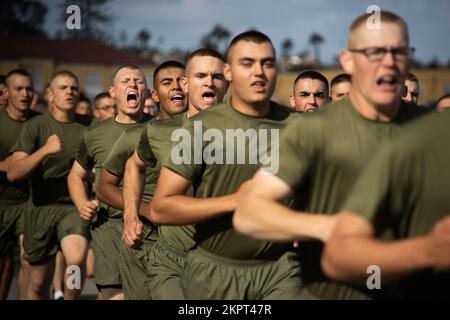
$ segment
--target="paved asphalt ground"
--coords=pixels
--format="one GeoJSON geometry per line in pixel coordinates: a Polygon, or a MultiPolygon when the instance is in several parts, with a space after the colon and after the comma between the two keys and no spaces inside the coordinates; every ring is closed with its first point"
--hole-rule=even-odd
{"type": "MultiPolygon", "coordinates": [[[[84,287],[81,295],[81,299],[84,300],[94,300],[96,299],[97,291],[96,287],[94,283],[93,279],[86,279],[84,287]]],[[[7,299],[10,300],[17,300],[18,298],[18,278],[19,264],[18,257],[16,254],[15,259],[15,270],[14,277],[12,281],[10,290],[7,299]]]]}

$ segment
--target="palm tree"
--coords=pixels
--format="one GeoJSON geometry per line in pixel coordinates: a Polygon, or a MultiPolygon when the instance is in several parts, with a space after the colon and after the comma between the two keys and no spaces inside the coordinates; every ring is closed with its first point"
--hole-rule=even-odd
{"type": "Polygon", "coordinates": [[[320,65],[320,53],[319,48],[320,50],[320,45],[324,42],[324,38],[318,33],[312,33],[309,38],[309,42],[313,47],[314,53],[314,57],[318,64],[320,65]]]}
{"type": "Polygon", "coordinates": [[[289,57],[291,51],[293,47],[293,43],[291,39],[289,38],[287,38],[283,40],[281,44],[282,50],[282,56],[285,57],[289,57]]]}
{"type": "Polygon", "coordinates": [[[151,38],[151,34],[148,30],[144,28],[145,29],[140,30],[136,37],[137,42],[138,40],[140,50],[142,50],[143,51],[148,49],[148,45],[149,41],[151,38]]]}

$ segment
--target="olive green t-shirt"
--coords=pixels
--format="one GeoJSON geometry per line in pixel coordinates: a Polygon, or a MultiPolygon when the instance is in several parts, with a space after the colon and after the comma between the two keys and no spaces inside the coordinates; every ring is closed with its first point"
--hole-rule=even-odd
{"type": "MultiPolygon", "coordinates": [[[[410,105],[402,104],[398,116],[390,123],[373,121],[365,118],[353,107],[348,97],[340,101],[331,103],[320,111],[312,114],[305,114],[295,120],[284,130],[280,143],[280,166],[277,176],[290,185],[294,191],[297,210],[313,213],[336,213],[341,209],[344,200],[358,175],[361,170],[371,158],[374,152],[383,141],[396,133],[403,124],[424,113],[423,109],[410,105]]],[[[303,280],[310,293],[324,299],[335,299],[358,298],[359,294],[354,295],[337,284],[327,280],[321,270],[320,261],[323,244],[318,241],[303,241],[298,248],[302,266],[303,280]]]]}
{"type": "MultiPolygon", "coordinates": [[[[103,163],[103,168],[120,178],[119,187],[123,188],[123,179],[125,171],[125,167],[127,160],[131,157],[135,150],[137,144],[138,144],[141,133],[145,129],[149,122],[153,122],[153,119],[145,122],[142,122],[130,129],[123,131],[107,156],[103,163]]],[[[148,201],[148,196],[145,195],[154,190],[154,186],[146,184],[144,190],[144,200],[148,201]]],[[[123,211],[112,208],[109,211],[110,216],[123,216],[123,211]]],[[[148,171],[146,181],[149,179],[149,173],[148,171]]]]}
{"type": "MultiPolygon", "coordinates": [[[[10,150],[18,137],[23,126],[30,119],[40,114],[31,110],[29,112],[27,120],[21,122],[10,117],[6,109],[0,111],[0,161],[5,160],[10,154],[10,150]]],[[[7,204],[16,204],[26,202],[29,197],[29,191],[28,180],[13,184],[8,181],[7,178],[6,172],[0,171],[0,203],[7,204]]]]}
{"type": "MultiPolygon", "coordinates": [[[[162,162],[170,151],[172,143],[171,138],[173,132],[181,127],[186,117],[185,111],[168,119],[154,119],[141,134],[136,150],[139,157],[148,167],[147,174],[151,178],[146,180],[146,189],[143,196],[144,200],[152,200],[160,172],[162,162]]],[[[172,226],[165,226],[163,225],[158,228],[161,239],[176,248],[186,251],[193,247],[195,243],[193,239],[194,229],[192,225],[172,226]]]]}
{"type": "MultiPolygon", "coordinates": [[[[362,214],[374,226],[377,236],[385,240],[401,239],[428,234],[438,220],[450,214],[450,113],[429,115],[414,123],[405,127],[400,134],[380,147],[376,154],[359,177],[352,191],[344,204],[343,209],[362,214]]],[[[425,270],[414,275],[395,285],[389,291],[383,288],[379,291],[386,291],[386,297],[394,293],[396,298],[412,298],[416,299],[433,298],[450,299],[450,272],[441,272],[430,270],[425,270]]]]}
{"type": "Polygon", "coordinates": [[[47,140],[51,135],[56,134],[64,141],[64,152],[48,156],[44,159],[39,167],[32,173],[31,180],[31,198],[34,205],[39,206],[55,203],[71,203],[67,185],[67,177],[72,166],[75,155],[82,135],[85,131],[89,123],[88,121],[80,123],[77,117],[74,122],[58,122],[49,112],[35,117],[25,123],[21,132],[15,144],[10,151],[21,151],[28,154],[32,154],[46,144],[47,140]]]}
{"type": "Polygon", "coordinates": [[[80,142],[78,150],[75,159],[84,169],[89,171],[95,168],[96,172],[95,185],[97,185],[102,167],[104,161],[122,132],[140,125],[150,119],[149,115],[144,115],[143,119],[137,123],[129,124],[125,124],[117,122],[114,117],[91,127],[83,136],[80,142]]]}
{"type": "MultiPolygon", "coordinates": [[[[225,196],[236,192],[241,184],[251,179],[262,164],[272,159],[271,163],[276,165],[278,153],[277,147],[280,130],[285,126],[294,113],[286,107],[271,103],[270,113],[263,117],[254,117],[240,113],[231,104],[231,97],[225,102],[215,105],[188,119],[184,122],[183,129],[175,134],[171,152],[165,160],[163,165],[180,175],[192,181],[196,198],[205,198],[225,196]],[[269,157],[267,150],[273,145],[269,157]]],[[[232,226],[232,212],[220,216],[195,225],[195,241],[202,249],[220,256],[235,259],[247,260],[256,259],[276,259],[289,248],[289,244],[257,240],[243,235],[234,230],[232,226]]]]}

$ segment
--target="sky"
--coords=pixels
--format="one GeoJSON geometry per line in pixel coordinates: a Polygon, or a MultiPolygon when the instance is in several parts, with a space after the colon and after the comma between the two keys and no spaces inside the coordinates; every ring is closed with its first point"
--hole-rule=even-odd
{"type": "MultiPolygon", "coordinates": [[[[292,38],[294,45],[291,53],[296,54],[304,50],[313,50],[308,43],[309,35],[314,32],[320,33],[325,40],[320,50],[322,61],[327,64],[345,48],[348,29],[354,19],[365,12],[370,5],[377,5],[383,10],[393,11],[405,19],[409,27],[411,45],[416,48],[415,57],[426,63],[436,57],[442,63],[450,62],[450,0],[335,0],[186,0],[112,0],[105,8],[105,12],[113,16],[110,30],[117,36],[121,30],[125,30],[131,40],[139,30],[146,28],[152,35],[150,45],[157,45],[163,50],[177,48],[193,50],[199,47],[201,37],[212,29],[214,25],[219,24],[231,31],[232,37],[253,27],[265,33],[271,38],[278,51],[282,41],[287,38],[292,38]]],[[[45,28],[50,35],[54,34],[55,26],[62,23],[56,20],[62,9],[56,5],[56,1],[41,0],[49,5],[49,10],[45,28]]],[[[83,27],[83,12],[81,12],[81,24],[83,27]]]]}

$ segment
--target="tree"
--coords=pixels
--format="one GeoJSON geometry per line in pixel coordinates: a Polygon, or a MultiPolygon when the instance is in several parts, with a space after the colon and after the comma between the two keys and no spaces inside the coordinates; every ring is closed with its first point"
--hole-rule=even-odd
{"type": "Polygon", "coordinates": [[[151,34],[148,30],[144,28],[145,29],[140,30],[136,36],[136,42],[137,40],[139,50],[143,51],[148,49],[148,45],[151,38],[151,34]]]}
{"type": "Polygon", "coordinates": [[[66,10],[70,5],[75,5],[79,6],[81,14],[81,30],[72,30],[64,29],[64,33],[71,38],[85,38],[105,40],[110,36],[104,31],[103,27],[109,25],[113,17],[106,13],[105,5],[107,5],[111,0],[64,0],[59,4],[62,11],[61,21],[66,25],[66,21],[68,17],[66,10]]]}
{"type": "Polygon", "coordinates": [[[118,38],[118,43],[120,48],[126,48],[128,45],[128,35],[126,31],[125,30],[121,30],[119,33],[118,38]]]}
{"type": "Polygon", "coordinates": [[[290,51],[291,51],[293,47],[293,43],[291,39],[289,38],[287,38],[283,40],[281,44],[282,50],[282,56],[285,57],[289,57],[290,55],[290,51]]]}
{"type": "Polygon", "coordinates": [[[202,37],[200,43],[202,47],[224,52],[227,44],[226,42],[230,36],[231,34],[229,30],[219,24],[218,24],[213,27],[213,29],[202,37]],[[223,50],[221,50],[221,45],[223,48],[223,50]]]}
{"type": "Polygon", "coordinates": [[[2,0],[0,3],[0,35],[15,35],[19,34],[26,35],[45,35],[45,31],[43,30],[43,26],[47,12],[47,6],[40,1],[26,0],[2,0]]]}
{"type": "Polygon", "coordinates": [[[320,50],[320,45],[324,42],[324,38],[318,33],[312,33],[309,38],[309,42],[313,47],[314,53],[314,57],[318,64],[320,64],[320,53],[319,48],[320,50]]]}

